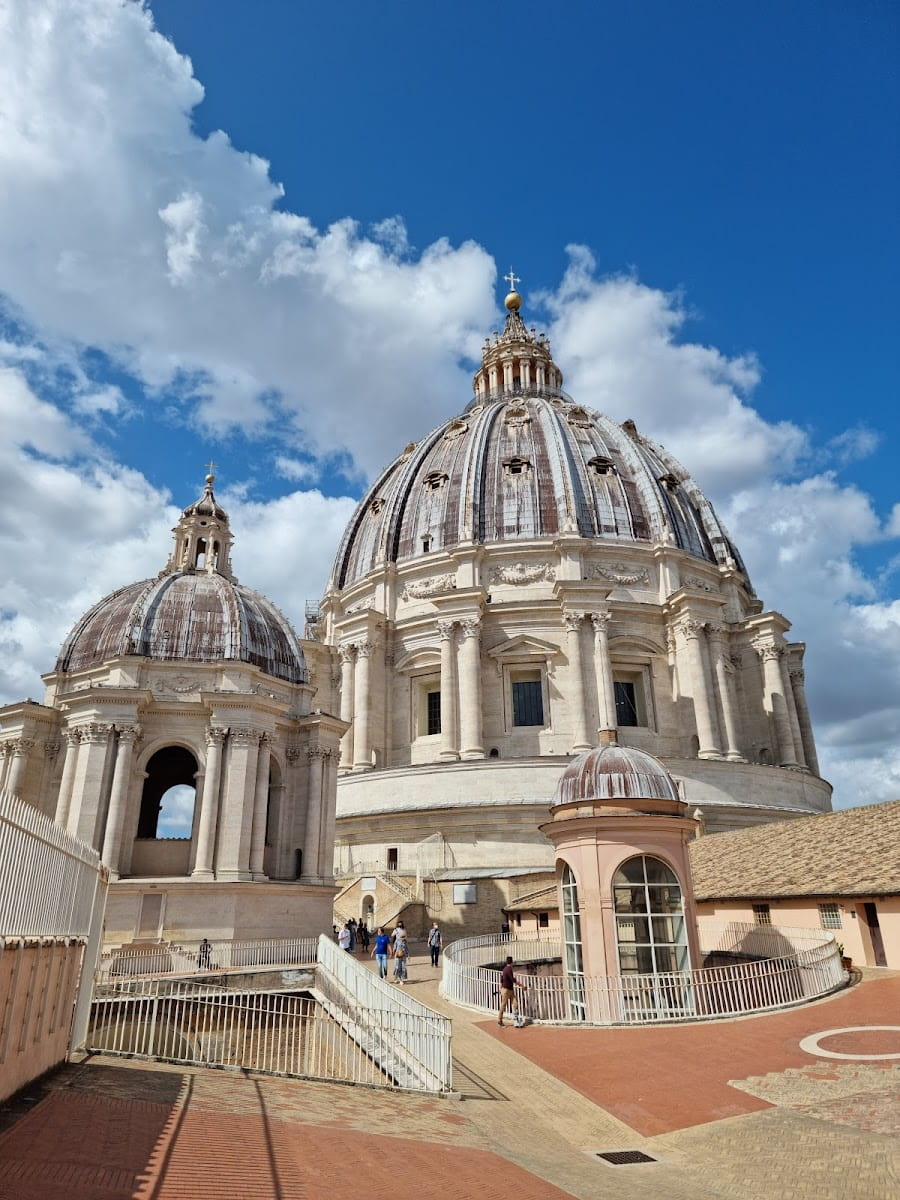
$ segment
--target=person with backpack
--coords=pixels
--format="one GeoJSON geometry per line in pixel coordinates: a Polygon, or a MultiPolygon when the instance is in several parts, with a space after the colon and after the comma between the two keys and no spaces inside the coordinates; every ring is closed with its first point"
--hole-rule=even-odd
{"type": "Polygon", "coordinates": [[[440,953],[442,946],[442,935],[437,922],[434,922],[428,934],[427,942],[430,953],[432,967],[437,967],[440,953]]]}

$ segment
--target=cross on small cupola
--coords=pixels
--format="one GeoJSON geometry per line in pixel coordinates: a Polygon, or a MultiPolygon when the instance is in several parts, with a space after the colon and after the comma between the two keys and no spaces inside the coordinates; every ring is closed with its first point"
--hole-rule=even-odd
{"type": "Polygon", "coordinates": [[[514,291],[517,283],[521,282],[521,278],[515,275],[513,270],[511,267],[509,273],[502,278],[509,284],[510,291],[514,291]]]}

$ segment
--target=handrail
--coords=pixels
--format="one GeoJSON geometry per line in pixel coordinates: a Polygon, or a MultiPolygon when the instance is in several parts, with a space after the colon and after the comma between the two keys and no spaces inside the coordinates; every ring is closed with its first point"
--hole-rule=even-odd
{"type": "MultiPolygon", "coordinates": [[[[522,1010],[533,1019],[551,1023],[642,1024],[690,1019],[697,1020],[759,1012],[798,1004],[832,992],[847,983],[836,942],[828,931],[733,924],[701,926],[704,954],[740,955],[742,960],[679,972],[611,976],[572,976],[561,972],[540,975],[520,972],[517,976],[524,989],[522,1010]]],[[[494,964],[509,952],[518,964],[561,961],[562,948],[558,939],[521,939],[487,936],[450,943],[444,951],[440,993],[450,1001],[482,1011],[495,1011],[501,971],[494,964]]]]}
{"type": "Polygon", "coordinates": [[[113,983],[118,980],[195,975],[206,972],[225,973],[261,968],[284,968],[313,965],[316,961],[317,937],[302,937],[208,942],[208,950],[197,940],[174,943],[155,943],[144,946],[105,947],[96,975],[97,983],[113,983]]]}

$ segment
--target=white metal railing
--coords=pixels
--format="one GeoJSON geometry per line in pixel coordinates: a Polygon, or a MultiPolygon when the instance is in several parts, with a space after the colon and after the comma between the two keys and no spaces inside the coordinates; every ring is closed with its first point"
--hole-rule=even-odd
{"type": "Polygon", "coordinates": [[[98,983],[103,984],[122,979],[184,975],[195,975],[201,972],[229,972],[268,967],[285,968],[315,964],[317,955],[317,937],[304,937],[211,942],[206,950],[199,941],[184,941],[177,943],[158,943],[120,948],[107,947],[102,954],[96,977],[98,983]]]}
{"type": "Polygon", "coordinates": [[[380,979],[335,945],[332,940],[323,935],[319,939],[317,986],[325,1001],[342,1012],[347,1027],[354,1026],[354,1036],[360,1035],[360,1043],[402,1086],[420,1088],[427,1091],[449,1091],[452,1085],[451,1022],[424,1004],[380,979]]]}
{"type": "Polygon", "coordinates": [[[238,1067],[306,1077],[334,1079],[435,1092],[449,1091],[452,1082],[451,1021],[381,980],[323,935],[317,939],[298,939],[298,944],[313,942],[314,986],[305,993],[238,990],[234,979],[193,968],[194,978],[174,978],[168,970],[154,976],[131,973],[109,974],[95,992],[91,1023],[84,1043],[89,1050],[162,1058],[172,1062],[238,1067]]]}
{"type": "Polygon", "coordinates": [[[495,964],[509,952],[518,964],[548,963],[547,974],[518,972],[517,978],[524,986],[519,1000],[522,1011],[533,1019],[555,1023],[575,1021],[596,1024],[643,1024],[680,1019],[708,1019],[764,1011],[800,1003],[833,991],[845,982],[838,949],[832,935],[822,930],[707,923],[700,926],[703,957],[722,955],[723,963],[689,971],[605,977],[571,977],[561,972],[561,945],[558,939],[511,939],[505,936],[474,938],[450,944],[444,951],[441,993],[450,1001],[484,1011],[496,1011],[500,972],[495,964]]]}
{"type": "Polygon", "coordinates": [[[298,994],[226,992],[195,981],[149,979],[134,981],[116,995],[95,998],[86,1044],[89,1049],[111,1054],[125,1054],[187,1064],[237,1068],[318,1079],[385,1084],[384,1073],[311,996],[298,994]]]}
{"type": "Polygon", "coordinates": [[[0,935],[16,937],[88,937],[101,869],[99,855],[90,847],[56,825],[45,815],[5,790],[0,795],[0,935]]]}

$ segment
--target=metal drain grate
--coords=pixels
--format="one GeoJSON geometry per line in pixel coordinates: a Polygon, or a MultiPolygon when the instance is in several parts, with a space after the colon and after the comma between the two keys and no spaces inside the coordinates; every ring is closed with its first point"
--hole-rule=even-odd
{"type": "Polygon", "coordinates": [[[629,1150],[621,1151],[597,1152],[596,1157],[612,1165],[627,1165],[649,1163],[655,1163],[656,1159],[640,1151],[629,1150]]]}

